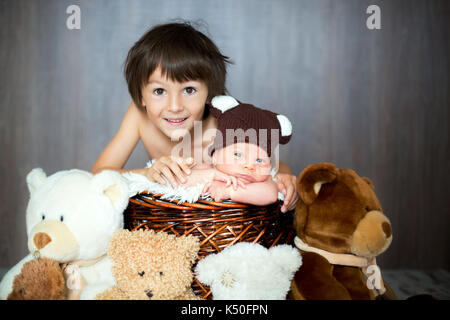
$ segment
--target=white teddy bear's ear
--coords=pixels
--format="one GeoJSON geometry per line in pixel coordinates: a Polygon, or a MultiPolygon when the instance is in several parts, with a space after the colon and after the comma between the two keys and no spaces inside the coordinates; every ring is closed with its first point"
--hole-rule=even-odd
{"type": "Polygon", "coordinates": [[[218,96],[214,97],[211,101],[212,106],[218,109],[223,113],[230,109],[234,108],[235,106],[239,105],[239,102],[234,98],[230,96],[224,95],[220,96],[218,96]]]}
{"type": "Polygon", "coordinates": [[[46,173],[44,172],[42,168],[35,168],[29,172],[26,178],[28,189],[30,193],[30,195],[32,194],[46,181],[47,177],[46,173]]]}
{"type": "Polygon", "coordinates": [[[113,205],[117,210],[121,211],[125,210],[128,204],[129,197],[128,194],[128,187],[126,182],[122,175],[117,172],[109,170],[104,170],[94,176],[91,183],[91,187],[98,193],[102,193],[108,197],[113,205]]]}
{"type": "Polygon", "coordinates": [[[301,256],[297,249],[291,246],[287,245],[278,245],[270,249],[269,248],[269,253],[273,259],[273,261],[279,265],[284,271],[292,276],[300,267],[302,263],[301,256]]]}

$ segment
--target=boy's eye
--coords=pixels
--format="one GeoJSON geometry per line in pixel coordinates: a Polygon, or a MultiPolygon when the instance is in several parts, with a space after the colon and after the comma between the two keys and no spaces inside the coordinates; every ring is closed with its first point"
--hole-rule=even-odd
{"type": "Polygon", "coordinates": [[[239,152],[235,152],[234,155],[235,157],[240,158],[242,157],[242,154],[239,152]]]}
{"type": "Polygon", "coordinates": [[[163,95],[165,92],[165,90],[161,88],[158,88],[154,90],[153,93],[157,95],[163,95]]]}
{"type": "Polygon", "coordinates": [[[184,92],[188,94],[192,94],[196,92],[196,89],[192,87],[188,87],[184,89],[184,92]]]}
{"type": "Polygon", "coordinates": [[[255,161],[258,163],[264,163],[264,160],[260,158],[257,158],[255,161]]]}

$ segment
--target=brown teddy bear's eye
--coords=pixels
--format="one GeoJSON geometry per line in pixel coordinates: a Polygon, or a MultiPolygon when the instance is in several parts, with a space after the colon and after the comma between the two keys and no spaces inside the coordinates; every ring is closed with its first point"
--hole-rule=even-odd
{"type": "Polygon", "coordinates": [[[163,276],[163,272],[159,272],[159,276],[163,276]]]}
{"type": "Polygon", "coordinates": [[[366,206],[365,209],[368,213],[370,210],[368,206],[366,206]]]}
{"type": "Polygon", "coordinates": [[[142,271],[138,273],[139,275],[139,276],[143,277],[145,273],[145,271],[142,271]]]}

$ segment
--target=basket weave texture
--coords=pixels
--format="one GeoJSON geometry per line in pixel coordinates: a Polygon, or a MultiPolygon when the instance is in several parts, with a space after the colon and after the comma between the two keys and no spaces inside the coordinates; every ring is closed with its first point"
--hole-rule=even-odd
{"type": "MultiPolygon", "coordinates": [[[[292,244],[294,236],[292,225],[292,213],[283,214],[280,210],[281,202],[262,207],[230,202],[218,202],[202,200],[192,203],[179,203],[161,199],[161,195],[157,195],[149,193],[142,193],[130,198],[128,207],[124,212],[125,228],[132,231],[140,229],[152,229],[156,231],[164,231],[178,236],[191,234],[200,238],[199,260],[210,254],[217,253],[238,242],[251,242],[260,244],[267,248],[280,244],[292,244]]],[[[191,287],[197,295],[205,299],[211,299],[212,295],[208,287],[202,284],[195,278],[191,287]]]]}

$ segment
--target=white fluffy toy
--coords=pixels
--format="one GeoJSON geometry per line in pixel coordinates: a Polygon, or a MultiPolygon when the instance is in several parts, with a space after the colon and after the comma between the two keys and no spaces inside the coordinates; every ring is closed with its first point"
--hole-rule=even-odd
{"type": "Polygon", "coordinates": [[[92,299],[99,293],[116,284],[111,272],[111,262],[106,256],[106,251],[111,235],[123,227],[123,212],[128,204],[128,186],[126,181],[119,173],[107,170],[95,175],[88,172],[76,169],[58,172],[48,177],[42,169],[36,167],[27,176],[27,183],[30,194],[30,198],[26,212],[26,223],[29,254],[7,272],[0,284],[0,298],[5,300],[11,291],[14,277],[21,272],[23,264],[37,257],[44,257],[54,259],[61,263],[65,263],[65,269],[66,284],[69,290],[69,298],[92,299]]]}
{"type": "Polygon", "coordinates": [[[279,245],[272,248],[268,249],[258,244],[252,243],[242,242],[229,247],[219,253],[209,255],[198,262],[195,270],[197,279],[204,284],[209,285],[215,300],[284,300],[290,288],[291,281],[295,273],[300,267],[302,262],[301,257],[297,249],[288,245],[279,245]]]}

